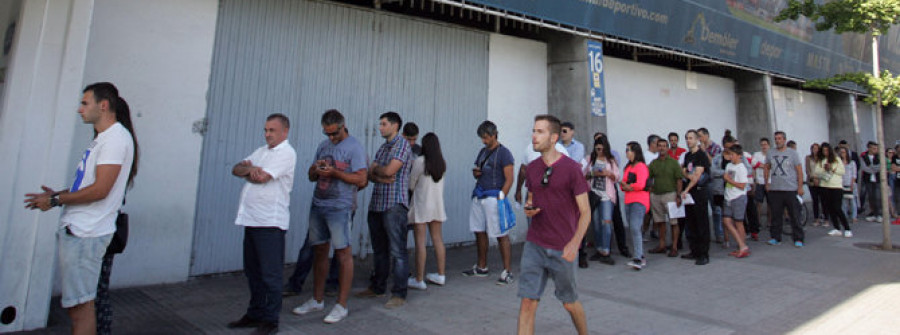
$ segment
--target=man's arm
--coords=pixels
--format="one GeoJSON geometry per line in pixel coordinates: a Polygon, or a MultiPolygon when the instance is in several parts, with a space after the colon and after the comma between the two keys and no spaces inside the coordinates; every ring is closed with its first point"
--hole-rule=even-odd
{"type": "Polygon", "coordinates": [[[232,173],[235,176],[243,178],[247,177],[252,171],[253,167],[252,162],[248,160],[243,160],[235,165],[233,168],[232,173]]]}
{"type": "Polygon", "coordinates": [[[515,197],[514,197],[516,202],[522,203],[522,198],[521,194],[522,186],[524,183],[526,170],[526,166],[525,164],[521,164],[517,178],[517,180],[515,192],[515,197]]]}
{"type": "Polygon", "coordinates": [[[25,199],[26,207],[31,209],[38,208],[45,211],[51,208],[50,203],[50,198],[54,195],[58,195],[58,203],[61,205],[68,205],[89,203],[101,200],[107,197],[117,178],[123,165],[113,164],[96,165],[95,183],[73,192],[64,191],[62,192],[52,192],[52,188],[42,187],[45,192],[38,194],[27,194],[25,199]]]}
{"type": "MultiPolygon", "coordinates": [[[[316,173],[316,180],[320,177],[332,177],[340,180],[346,183],[358,186],[363,184],[366,182],[368,173],[366,168],[364,168],[354,172],[346,172],[335,168],[330,165],[320,169],[314,165],[311,169],[311,173],[316,173]]],[[[314,181],[312,177],[310,181],[314,181]]],[[[387,179],[393,179],[392,177],[387,179]]]]}
{"type": "Polygon", "coordinates": [[[590,224],[591,217],[588,196],[587,192],[577,195],[575,198],[580,214],[578,222],[578,226],[574,236],[565,246],[563,252],[563,258],[570,262],[574,261],[578,251],[578,249],[585,234],[590,224]]]}
{"type": "Polygon", "coordinates": [[[769,178],[770,174],[769,174],[771,167],[771,163],[767,163],[763,165],[764,175],[764,186],[766,190],[767,192],[769,188],[769,178]]]}
{"type": "Polygon", "coordinates": [[[383,166],[375,164],[373,169],[376,176],[383,177],[393,178],[403,165],[403,161],[396,159],[392,159],[387,165],[383,166]]]}
{"type": "Polygon", "coordinates": [[[513,180],[513,174],[514,164],[510,164],[503,167],[503,171],[505,180],[503,185],[502,187],[502,191],[504,195],[508,195],[509,189],[511,188],[513,180]]]}
{"type": "Polygon", "coordinates": [[[319,176],[318,171],[318,166],[320,162],[321,161],[316,161],[309,167],[308,172],[308,177],[309,181],[313,182],[317,181],[319,176]]]}
{"type": "Polygon", "coordinates": [[[695,169],[693,173],[689,176],[689,183],[688,185],[682,193],[682,196],[687,193],[696,185],[699,180],[700,177],[704,171],[704,167],[700,166],[699,167],[695,167],[695,169]]]}
{"type": "Polygon", "coordinates": [[[680,178],[678,178],[676,184],[676,199],[675,201],[677,206],[681,206],[682,200],[681,196],[683,187],[683,180],[680,178]]]}
{"type": "Polygon", "coordinates": [[[803,185],[804,187],[803,178],[803,170],[802,165],[798,164],[794,166],[797,174],[797,178],[798,188],[797,192],[800,196],[804,195],[804,190],[803,185]]]}

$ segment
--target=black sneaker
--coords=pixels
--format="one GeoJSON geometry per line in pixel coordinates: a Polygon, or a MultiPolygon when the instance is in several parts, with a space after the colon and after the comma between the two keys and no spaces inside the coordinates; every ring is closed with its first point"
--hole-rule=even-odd
{"type": "Polygon", "coordinates": [[[615,265],[615,260],[609,255],[600,255],[599,259],[597,260],[601,263],[609,265],[615,265]]]}
{"type": "Polygon", "coordinates": [[[629,250],[625,249],[624,250],[620,250],[620,253],[622,257],[627,258],[632,258],[632,255],[629,250]]]}
{"type": "Polygon", "coordinates": [[[278,322],[266,322],[256,328],[252,333],[252,335],[262,335],[277,334],[279,326],[278,322]]]}
{"type": "Polygon", "coordinates": [[[476,266],[478,265],[474,265],[471,269],[463,271],[462,274],[467,277],[471,276],[482,277],[486,277],[490,274],[488,268],[481,269],[476,266]]]}
{"type": "Polygon", "coordinates": [[[265,324],[265,322],[251,318],[244,314],[241,319],[228,323],[227,326],[229,328],[254,328],[265,324]]]}

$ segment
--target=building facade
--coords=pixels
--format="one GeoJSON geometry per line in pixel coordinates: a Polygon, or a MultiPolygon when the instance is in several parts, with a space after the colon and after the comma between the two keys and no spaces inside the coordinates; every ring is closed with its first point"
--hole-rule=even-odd
{"type": "MultiPolygon", "coordinates": [[[[241,229],[233,225],[241,182],[230,176],[230,167],[261,143],[264,116],[279,111],[293,119],[289,140],[298,152],[298,167],[308,166],[322,137],[318,120],[322,112],[333,107],[346,114],[348,130],[373,154],[382,141],[377,130],[377,115],[390,110],[441,138],[448,165],[446,243],[471,243],[467,220],[469,197],[474,182],[468,172],[481,145],[474,129],[486,118],[498,124],[500,142],[512,151],[519,164],[530,138],[533,115],[550,113],[575,123],[578,139],[587,145],[594,131],[608,132],[613,148],[622,151],[629,140],[644,142],[648,134],[708,127],[716,143],[727,128],[752,149],[758,138],[783,129],[803,148],[813,142],[847,140],[858,147],[875,137],[874,112],[850,87],[826,91],[802,90],[799,81],[839,70],[866,66],[851,52],[801,59],[802,67],[790,66],[792,42],[762,35],[758,43],[739,26],[728,32],[727,17],[769,17],[773,7],[747,10],[748,1],[722,1],[728,5],[714,14],[679,3],[686,9],[656,8],[648,0],[571,1],[570,11],[586,4],[594,8],[578,22],[557,8],[529,7],[530,1],[500,1],[124,0],[20,0],[0,2],[0,28],[7,29],[0,65],[0,147],[5,173],[0,182],[0,311],[14,311],[12,320],[0,323],[0,332],[39,328],[46,323],[51,295],[59,289],[55,274],[55,235],[59,212],[36,213],[20,207],[22,196],[46,184],[57,189],[67,184],[92,130],[78,122],[76,111],[83,86],[96,81],[113,81],[131,106],[142,155],[140,170],[125,208],[132,220],[128,250],[116,258],[112,287],[180,282],[194,276],[241,270],[241,229]],[[693,28],[655,37],[649,30],[661,22],[693,28]],[[602,91],[593,86],[595,73],[600,73],[602,91]],[[632,20],[649,24],[625,29],[632,20]],[[694,46],[675,45],[691,38],[694,46]],[[754,51],[742,43],[757,43],[754,51]]],[[[292,196],[286,260],[293,261],[305,237],[312,184],[297,177],[292,196]]],[[[355,216],[352,247],[363,258],[370,250],[364,214],[355,216]]],[[[842,40],[813,34],[801,26],[794,33],[805,47],[842,40]]],[[[514,241],[523,241],[527,226],[521,223],[512,233],[514,241]]],[[[368,207],[370,192],[363,191],[357,201],[361,211],[368,207]]],[[[887,110],[884,124],[898,124],[896,110],[887,110]]],[[[884,131],[891,144],[899,135],[895,126],[884,131]]],[[[888,49],[886,63],[900,58],[888,49]]],[[[847,50],[858,50],[852,41],[845,41],[847,50]]]]}

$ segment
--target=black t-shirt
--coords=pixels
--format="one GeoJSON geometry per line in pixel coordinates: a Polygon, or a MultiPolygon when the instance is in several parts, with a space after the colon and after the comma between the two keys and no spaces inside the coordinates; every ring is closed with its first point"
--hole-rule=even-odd
{"type": "MultiPolygon", "coordinates": [[[[897,155],[895,152],[895,156],[892,159],[891,167],[892,166],[900,166],[900,155],[897,155]]],[[[900,180],[900,173],[896,173],[895,178],[899,180],[900,180]]],[[[890,169],[886,172],[891,173],[890,169]]]]}
{"type": "MultiPolygon", "coordinates": [[[[686,169],[688,174],[693,174],[695,168],[700,167],[704,168],[703,174],[697,183],[697,187],[705,187],[709,180],[709,176],[711,163],[707,154],[703,150],[699,150],[695,152],[688,151],[684,154],[684,158],[682,166],[686,169]]],[[[686,186],[690,182],[685,179],[684,182],[686,186]]]]}

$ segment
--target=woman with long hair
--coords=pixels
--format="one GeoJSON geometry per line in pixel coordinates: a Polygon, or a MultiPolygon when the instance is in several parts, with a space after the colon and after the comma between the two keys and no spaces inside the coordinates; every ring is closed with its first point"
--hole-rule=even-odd
{"type": "Polygon", "coordinates": [[[807,179],[807,183],[812,201],[813,209],[813,214],[815,219],[811,226],[815,227],[820,225],[825,226],[825,222],[820,214],[825,213],[824,208],[820,213],[820,206],[823,202],[821,198],[821,189],[819,186],[819,181],[813,172],[818,157],[820,152],[820,146],[817,142],[810,145],[810,154],[805,157],[805,167],[807,179]]]}
{"type": "Polygon", "coordinates": [[[411,167],[409,187],[413,192],[408,216],[409,222],[413,223],[416,255],[416,275],[408,279],[408,285],[412,288],[427,289],[422,277],[432,284],[445,285],[445,248],[442,238],[441,224],[446,220],[443,195],[444,185],[444,175],[446,171],[446,163],[443,157],[438,137],[430,132],[422,138],[421,155],[415,159],[411,167]],[[438,272],[425,274],[426,246],[426,226],[430,233],[438,268],[438,272]]]}
{"type": "Polygon", "coordinates": [[[643,242],[641,229],[642,227],[643,219],[649,208],[649,192],[645,189],[647,180],[649,176],[649,170],[647,166],[644,162],[643,152],[639,143],[633,141],[626,144],[626,155],[628,162],[624,169],[622,177],[620,181],[620,186],[625,194],[624,200],[634,248],[633,259],[627,265],[636,270],[640,270],[646,266],[646,260],[643,254],[643,242]]]}
{"type": "Polygon", "coordinates": [[[821,198],[823,202],[823,211],[827,213],[831,220],[834,228],[827,234],[831,236],[837,236],[852,237],[852,233],[846,217],[841,209],[841,200],[843,196],[843,176],[845,172],[844,164],[833,150],[829,143],[823,142],[820,148],[813,167],[813,174],[818,182],[821,198]]]}
{"type": "Polygon", "coordinates": [[[858,209],[856,197],[854,194],[857,187],[857,178],[858,168],[855,161],[851,159],[848,149],[843,147],[838,147],[837,151],[839,157],[844,164],[845,173],[842,177],[842,189],[843,193],[842,202],[842,212],[849,216],[853,223],[857,223],[858,209]]]}
{"type": "Polygon", "coordinates": [[[584,172],[591,189],[592,209],[592,223],[594,231],[594,239],[598,253],[591,258],[605,264],[614,265],[614,261],[610,254],[613,218],[613,210],[617,200],[616,196],[615,183],[618,177],[618,166],[615,159],[610,150],[608,140],[604,135],[594,140],[593,149],[586,158],[588,162],[584,172]]]}

